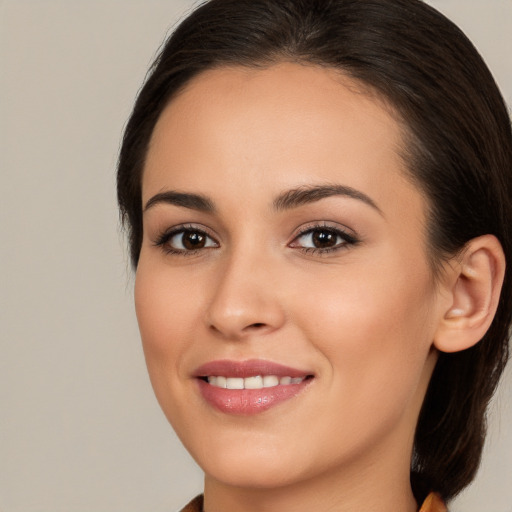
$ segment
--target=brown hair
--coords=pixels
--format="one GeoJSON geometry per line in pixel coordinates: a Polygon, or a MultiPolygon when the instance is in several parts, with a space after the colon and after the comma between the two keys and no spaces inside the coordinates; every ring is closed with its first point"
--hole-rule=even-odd
{"type": "Polygon", "coordinates": [[[419,502],[432,489],[448,500],[472,481],[479,465],[486,431],[486,409],[508,358],[508,341],[512,311],[512,136],[508,111],[490,72],[472,44],[455,25],[431,7],[417,0],[212,0],[202,5],[180,24],[160,52],[138,97],[125,131],[118,166],[118,197],[122,218],[128,230],[132,263],[137,266],[142,238],[141,178],[148,144],[157,119],[173,96],[195,76],[208,69],[228,65],[263,67],[284,60],[315,64],[335,68],[375,90],[392,105],[406,126],[404,154],[411,177],[429,199],[429,244],[431,258],[434,264],[459,252],[470,239],[485,234],[493,234],[500,240],[506,256],[507,270],[497,314],[486,336],[473,348],[454,354],[440,354],[421,412],[416,433],[411,471],[413,489],[419,502]]]}

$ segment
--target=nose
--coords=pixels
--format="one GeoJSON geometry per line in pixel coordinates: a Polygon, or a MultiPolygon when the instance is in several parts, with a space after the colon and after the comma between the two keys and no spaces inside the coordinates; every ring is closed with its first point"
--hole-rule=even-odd
{"type": "Polygon", "coordinates": [[[241,339],[254,335],[270,333],[280,328],[285,323],[285,315],[279,292],[279,282],[269,263],[264,261],[255,254],[248,255],[232,256],[219,270],[219,278],[207,311],[206,320],[209,329],[226,339],[235,340],[241,339]]]}

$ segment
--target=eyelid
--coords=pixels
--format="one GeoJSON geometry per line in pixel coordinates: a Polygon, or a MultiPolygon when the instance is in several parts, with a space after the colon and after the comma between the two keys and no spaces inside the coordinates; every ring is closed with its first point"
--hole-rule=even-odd
{"type": "Polygon", "coordinates": [[[355,239],[359,238],[358,237],[354,230],[342,224],[332,221],[328,221],[322,220],[320,221],[312,221],[301,225],[294,230],[294,234],[292,236],[292,241],[301,236],[312,231],[324,229],[329,230],[340,233],[341,235],[349,237],[355,239]]]}
{"type": "Polygon", "coordinates": [[[156,235],[152,242],[154,246],[160,247],[168,252],[168,253],[180,255],[191,255],[203,250],[208,249],[216,248],[220,246],[220,244],[216,236],[211,234],[211,230],[203,226],[195,224],[186,223],[184,224],[179,224],[163,230],[156,235]],[[187,231],[199,233],[209,238],[216,244],[216,247],[206,247],[195,249],[186,250],[167,247],[166,245],[174,236],[187,231]]]}
{"type": "MultiPolygon", "coordinates": [[[[353,230],[343,225],[336,222],[324,221],[312,221],[297,228],[290,242],[286,243],[288,247],[301,250],[308,253],[322,253],[324,254],[342,249],[346,249],[359,243],[360,239],[353,230]],[[306,247],[298,244],[297,240],[306,235],[320,230],[330,231],[344,240],[331,247],[306,247]]],[[[172,226],[158,233],[152,242],[154,246],[159,247],[169,254],[188,256],[199,253],[207,249],[220,248],[220,243],[216,235],[212,234],[210,229],[203,225],[187,223],[172,226]],[[210,239],[215,246],[198,247],[197,249],[183,249],[172,247],[167,243],[175,236],[188,231],[199,233],[210,239]]]]}
{"type": "Polygon", "coordinates": [[[356,233],[351,229],[341,224],[327,221],[314,221],[301,226],[300,226],[293,236],[292,240],[288,244],[289,247],[296,249],[302,250],[309,253],[327,253],[350,247],[358,244],[360,240],[356,233]],[[344,239],[344,242],[332,247],[325,248],[303,247],[299,245],[294,245],[297,240],[302,237],[315,231],[322,231],[320,230],[330,231],[344,239]]]}

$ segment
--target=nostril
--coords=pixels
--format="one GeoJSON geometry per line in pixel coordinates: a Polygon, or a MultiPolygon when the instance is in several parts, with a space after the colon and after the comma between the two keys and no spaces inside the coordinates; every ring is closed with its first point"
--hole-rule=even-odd
{"type": "Polygon", "coordinates": [[[249,324],[248,328],[252,328],[257,329],[265,326],[265,324],[263,323],[254,323],[250,325],[249,324]]]}

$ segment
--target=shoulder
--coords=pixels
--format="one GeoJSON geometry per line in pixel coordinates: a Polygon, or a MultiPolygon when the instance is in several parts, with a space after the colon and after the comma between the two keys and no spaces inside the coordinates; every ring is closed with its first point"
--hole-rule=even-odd
{"type": "Polygon", "coordinates": [[[198,495],[183,508],[180,512],[202,512],[203,508],[203,495],[198,495]]]}
{"type": "Polygon", "coordinates": [[[448,512],[445,504],[439,495],[435,493],[431,493],[427,497],[422,506],[419,512],[448,512]]]}

